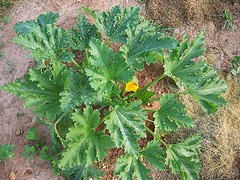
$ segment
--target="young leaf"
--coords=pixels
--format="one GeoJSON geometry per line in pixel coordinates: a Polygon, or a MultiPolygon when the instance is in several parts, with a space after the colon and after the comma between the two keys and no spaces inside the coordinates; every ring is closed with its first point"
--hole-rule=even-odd
{"type": "Polygon", "coordinates": [[[40,158],[44,160],[47,160],[51,158],[51,154],[48,153],[49,146],[48,148],[48,146],[44,146],[44,148],[43,146],[39,153],[40,158]]]}
{"type": "Polygon", "coordinates": [[[182,42],[177,49],[173,50],[170,54],[168,58],[166,60],[164,65],[165,69],[165,74],[170,77],[174,79],[178,78],[186,85],[193,85],[200,81],[202,70],[205,64],[205,62],[201,61],[197,63],[194,63],[193,59],[203,55],[204,51],[203,44],[204,46],[204,33],[202,32],[200,33],[199,33],[195,40],[189,43],[187,42],[187,38],[184,38],[182,42]]]}
{"type": "Polygon", "coordinates": [[[127,32],[128,34],[127,44],[120,49],[123,53],[127,63],[133,68],[138,70],[142,70],[144,67],[144,63],[142,62],[147,62],[147,64],[154,63],[156,60],[156,58],[151,58],[154,57],[154,53],[159,53],[163,51],[161,50],[168,49],[172,49],[176,48],[177,44],[177,42],[175,39],[168,36],[163,36],[158,33],[153,34],[145,33],[144,30],[140,30],[139,33],[136,29],[136,27],[132,28],[130,27],[127,32]]]}
{"type": "Polygon", "coordinates": [[[181,143],[168,145],[166,152],[167,155],[166,160],[166,165],[169,165],[173,174],[177,174],[181,175],[182,179],[187,180],[195,180],[199,179],[200,165],[199,156],[198,158],[198,153],[200,146],[201,140],[201,136],[199,135],[195,135],[187,139],[182,142],[181,143]]]}
{"type": "Polygon", "coordinates": [[[159,110],[154,113],[154,119],[155,117],[154,123],[156,128],[161,130],[164,131],[174,131],[181,127],[193,127],[193,123],[191,118],[186,115],[187,111],[186,113],[185,106],[177,99],[176,95],[172,94],[164,94],[161,96],[160,103],[161,105],[159,110]]]}
{"type": "Polygon", "coordinates": [[[35,128],[29,128],[28,133],[27,131],[26,139],[29,140],[34,140],[38,141],[38,138],[36,134],[37,133],[37,129],[35,128]]]}
{"type": "Polygon", "coordinates": [[[145,120],[147,116],[143,109],[141,107],[141,102],[133,102],[135,103],[124,105],[116,105],[110,114],[110,119],[106,121],[107,128],[111,134],[116,145],[119,147],[123,146],[124,147],[126,152],[130,154],[137,155],[138,151],[138,145],[137,141],[142,137],[145,137],[145,133],[144,120],[145,120]]]}
{"type": "Polygon", "coordinates": [[[93,111],[91,107],[87,106],[82,114],[79,109],[73,114],[72,118],[75,123],[73,127],[69,129],[69,133],[67,135],[68,146],[66,151],[63,153],[63,157],[60,162],[59,165],[60,168],[63,169],[69,168],[83,164],[86,160],[86,165],[90,165],[95,162],[100,160],[108,153],[106,148],[111,149],[114,145],[110,137],[102,132],[97,133],[95,130],[96,126],[99,124],[100,118],[99,120],[100,113],[96,110],[93,111]]]}
{"type": "Polygon", "coordinates": [[[114,6],[111,11],[104,12],[100,13],[101,12],[95,12],[95,20],[96,26],[104,32],[110,42],[115,42],[126,43],[127,34],[126,33],[126,29],[127,29],[129,25],[135,26],[140,23],[139,22],[140,18],[139,11],[141,10],[137,7],[125,8],[126,7],[121,8],[118,6],[114,6]]]}
{"type": "Polygon", "coordinates": [[[140,152],[148,162],[160,171],[164,171],[166,169],[165,165],[163,161],[164,161],[164,154],[163,150],[160,146],[160,143],[157,141],[150,141],[145,149],[144,149],[140,152]]]}
{"type": "Polygon", "coordinates": [[[61,113],[60,100],[61,98],[60,93],[64,91],[68,87],[70,83],[71,72],[66,69],[65,65],[61,64],[55,64],[52,73],[48,70],[42,73],[40,69],[31,69],[29,73],[24,76],[25,81],[21,82],[18,78],[14,83],[10,84],[6,84],[0,88],[7,92],[11,92],[25,100],[25,107],[32,107],[34,112],[42,117],[46,117],[50,120],[56,119],[54,118],[61,113]]]}
{"type": "Polygon", "coordinates": [[[101,34],[97,31],[97,29],[95,25],[91,25],[87,20],[84,15],[80,14],[79,14],[77,22],[73,29],[72,27],[70,30],[71,42],[70,40],[71,47],[75,50],[83,51],[84,50],[89,47],[90,40],[94,37],[97,38],[101,38],[101,34]]]}
{"type": "Polygon", "coordinates": [[[33,146],[25,145],[24,148],[24,152],[23,150],[22,156],[28,158],[30,160],[32,160],[34,156],[36,153],[36,148],[33,146]]]}
{"type": "Polygon", "coordinates": [[[132,177],[136,177],[139,180],[148,180],[153,179],[148,175],[150,171],[150,170],[145,167],[139,159],[137,159],[130,155],[126,155],[118,158],[116,165],[115,172],[115,174],[119,176],[120,179],[129,180],[135,179],[132,177]]]}
{"type": "Polygon", "coordinates": [[[12,158],[14,155],[13,151],[14,145],[12,144],[10,145],[6,144],[2,144],[0,147],[0,161],[2,160],[4,161],[8,159],[8,158],[12,158]]]}
{"type": "Polygon", "coordinates": [[[90,43],[90,50],[91,56],[89,59],[91,63],[91,66],[85,69],[87,76],[89,76],[90,83],[93,89],[97,91],[99,96],[107,97],[112,95],[119,91],[119,89],[116,85],[116,82],[121,83],[122,81],[127,82],[131,80],[134,74],[134,71],[130,69],[121,56],[120,53],[114,53],[113,49],[108,48],[107,45],[96,39],[92,39],[90,43]]]}
{"type": "Polygon", "coordinates": [[[34,23],[30,23],[31,25],[31,29],[28,33],[20,34],[16,37],[13,40],[13,42],[29,50],[31,50],[31,56],[36,59],[39,60],[46,60],[51,59],[53,63],[56,59],[57,61],[61,61],[65,62],[70,61],[74,58],[74,54],[70,52],[67,52],[68,45],[69,41],[69,36],[66,31],[65,29],[56,27],[55,26],[51,24],[46,24],[48,25],[42,27],[34,23]]]}
{"type": "Polygon", "coordinates": [[[189,87],[188,93],[191,95],[198,101],[201,106],[209,115],[217,111],[218,107],[226,104],[226,102],[220,95],[226,91],[227,87],[226,83],[224,81],[220,80],[215,71],[209,66],[205,66],[202,77],[199,83],[198,82],[195,86],[189,87]]]}

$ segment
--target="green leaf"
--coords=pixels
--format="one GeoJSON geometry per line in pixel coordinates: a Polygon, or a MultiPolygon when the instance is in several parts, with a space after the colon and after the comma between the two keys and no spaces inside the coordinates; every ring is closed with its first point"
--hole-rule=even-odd
{"type": "Polygon", "coordinates": [[[84,50],[89,47],[90,40],[94,37],[97,38],[101,38],[101,34],[97,31],[97,29],[95,25],[91,25],[87,20],[84,15],[80,14],[79,14],[77,22],[78,23],[74,26],[75,27],[70,29],[71,42],[71,47],[75,50],[83,51],[84,50]]]}
{"type": "Polygon", "coordinates": [[[168,59],[165,62],[165,74],[175,79],[177,78],[180,79],[187,88],[187,92],[193,96],[199,103],[205,111],[209,114],[216,112],[219,106],[222,106],[226,104],[225,100],[219,95],[226,91],[226,84],[218,78],[216,72],[203,61],[198,62],[194,63],[193,59],[200,56],[205,52],[203,47],[204,43],[204,35],[201,31],[194,41],[188,43],[186,37],[177,49],[171,52],[168,59]]]}
{"type": "Polygon", "coordinates": [[[87,76],[89,76],[90,83],[93,89],[98,92],[98,96],[101,97],[108,97],[115,94],[120,91],[119,90],[116,83],[121,83],[122,81],[127,82],[131,80],[134,74],[134,71],[130,69],[129,68],[122,57],[120,53],[114,53],[113,49],[108,48],[107,45],[96,39],[92,39],[90,43],[90,50],[91,56],[89,59],[91,66],[85,69],[87,76]]]}
{"type": "Polygon", "coordinates": [[[66,151],[63,153],[63,157],[60,162],[59,165],[60,168],[63,169],[69,168],[83,164],[86,160],[86,165],[91,165],[91,164],[104,158],[107,154],[107,149],[105,148],[111,149],[114,145],[110,137],[102,132],[97,133],[95,130],[96,126],[99,124],[100,118],[99,120],[100,113],[96,110],[93,111],[91,107],[87,106],[82,114],[79,109],[73,114],[72,118],[75,123],[73,127],[69,129],[69,133],[67,135],[68,146],[66,151]]]}
{"type": "Polygon", "coordinates": [[[9,158],[15,157],[14,156],[13,150],[14,146],[13,144],[2,144],[0,147],[0,161],[2,160],[4,161],[8,159],[9,158]]]}
{"type": "Polygon", "coordinates": [[[33,27],[38,25],[38,23],[34,20],[28,20],[30,21],[20,22],[16,24],[15,23],[14,29],[17,33],[17,34],[21,35],[19,34],[25,35],[29,33],[33,27]]]}
{"type": "Polygon", "coordinates": [[[48,152],[49,147],[48,146],[44,146],[44,148],[43,146],[39,153],[40,158],[44,160],[47,160],[51,158],[51,156],[48,152]]]}
{"type": "Polygon", "coordinates": [[[140,152],[148,162],[160,171],[164,171],[166,169],[165,165],[163,161],[164,161],[164,154],[163,150],[160,146],[160,143],[157,141],[150,141],[145,149],[144,149],[140,152]]]}
{"type": "Polygon", "coordinates": [[[60,93],[61,98],[62,97],[60,101],[61,103],[61,107],[63,111],[70,110],[68,109],[73,109],[77,106],[79,106],[83,104],[92,104],[92,103],[97,101],[97,97],[96,94],[92,88],[89,83],[88,77],[84,74],[80,74],[74,70],[72,70],[72,76],[70,81],[72,82],[70,84],[64,92],[60,93]]]}
{"type": "Polygon", "coordinates": [[[25,35],[31,32],[35,26],[39,26],[44,27],[49,24],[55,24],[55,21],[56,23],[58,16],[59,18],[59,13],[55,13],[49,12],[48,13],[39,15],[37,19],[38,20],[29,20],[24,22],[20,22],[18,23],[14,26],[14,30],[16,31],[18,35],[25,35]]]}
{"type": "Polygon", "coordinates": [[[115,172],[115,174],[119,176],[120,179],[129,180],[135,179],[132,177],[136,177],[139,180],[148,180],[153,179],[148,175],[150,172],[150,170],[145,167],[139,159],[137,159],[130,155],[126,155],[118,158],[116,165],[115,172]]]}
{"type": "Polygon", "coordinates": [[[238,76],[240,73],[240,56],[235,56],[232,61],[231,64],[230,71],[234,76],[238,76]]]}
{"type": "Polygon", "coordinates": [[[69,40],[69,36],[66,31],[65,29],[56,27],[55,26],[51,24],[47,24],[46,26],[42,27],[38,25],[33,23],[33,25],[31,25],[31,29],[29,33],[20,34],[13,39],[13,42],[22,47],[31,51],[31,57],[41,61],[42,60],[46,60],[51,59],[52,61],[50,62],[59,61],[70,61],[73,59],[74,55],[73,53],[67,51],[69,40]]]}
{"type": "Polygon", "coordinates": [[[202,70],[205,64],[205,62],[201,61],[197,63],[194,63],[194,59],[203,55],[204,51],[204,34],[202,30],[197,36],[194,40],[189,43],[187,42],[187,38],[185,37],[182,42],[183,43],[179,44],[178,48],[172,51],[169,56],[166,60],[164,66],[166,75],[173,78],[174,79],[178,78],[179,79],[186,85],[193,85],[200,81],[202,70]]]}
{"type": "Polygon", "coordinates": [[[139,7],[133,7],[127,8],[123,7],[121,8],[118,6],[114,6],[111,11],[99,12],[95,12],[96,18],[95,16],[95,20],[96,26],[104,32],[110,42],[115,42],[126,43],[127,34],[126,33],[126,29],[127,29],[129,25],[135,26],[140,23],[139,22],[140,18],[139,11],[140,11],[139,7]]]}
{"type": "Polygon", "coordinates": [[[13,93],[18,96],[25,100],[25,107],[31,107],[35,113],[42,117],[46,117],[50,120],[54,120],[61,112],[61,105],[60,100],[61,98],[60,93],[66,90],[70,83],[71,77],[71,72],[66,69],[65,65],[61,64],[54,64],[52,72],[48,70],[43,72],[38,69],[31,69],[29,73],[24,76],[24,81],[20,81],[18,78],[13,84],[6,84],[0,88],[4,91],[13,93]]]}
{"type": "Polygon", "coordinates": [[[81,165],[80,166],[72,168],[67,169],[62,172],[65,177],[67,177],[68,180],[85,180],[94,179],[100,180],[100,178],[105,174],[101,171],[100,171],[96,168],[91,166],[81,165]]]}
{"type": "Polygon", "coordinates": [[[157,58],[152,58],[152,56],[155,57],[154,53],[162,53],[162,50],[166,49],[170,50],[176,48],[177,44],[177,42],[174,38],[167,36],[163,36],[158,33],[153,34],[151,33],[145,33],[144,30],[137,31],[136,28],[129,28],[127,32],[128,34],[127,44],[120,49],[123,53],[127,63],[133,68],[137,69],[138,70],[142,70],[144,67],[144,61],[148,64],[156,62],[157,58]]]}
{"type": "Polygon", "coordinates": [[[155,95],[155,92],[150,91],[146,90],[145,91],[141,91],[141,89],[138,89],[136,93],[135,94],[136,97],[141,100],[144,105],[149,99],[155,95]]]}
{"type": "Polygon", "coordinates": [[[55,124],[54,131],[56,137],[63,145],[64,147],[66,143],[66,141],[65,141],[67,133],[69,132],[69,128],[73,126],[74,124],[73,120],[71,118],[72,114],[70,113],[73,113],[69,110],[68,110],[62,114],[57,120],[57,124],[55,124]],[[57,135],[56,133],[57,131],[57,135]]]}
{"type": "Polygon", "coordinates": [[[75,56],[75,55],[71,52],[64,51],[66,52],[62,52],[58,58],[58,61],[66,62],[70,62],[70,61],[74,60],[75,56]]]}
{"type": "Polygon", "coordinates": [[[34,155],[36,154],[36,148],[33,146],[25,145],[24,148],[24,152],[23,150],[22,156],[28,158],[30,160],[32,160],[34,155]]]}
{"type": "Polygon", "coordinates": [[[33,127],[34,128],[29,128],[28,133],[27,131],[26,139],[29,140],[36,140],[37,141],[38,140],[37,133],[37,129],[33,127]]]}
{"type": "Polygon", "coordinates": [[[219,106],[222,106],[226,104],[226,102],[220,95],[226,91],[227,87],[226,83],[224,81],[220,80],[215,71],[209,66],[205,66],[201,80],[194,86],[189,87],[188,90],[189,94],[193,96],[199,103],[202,108],[209,114],[216,112],[219,106]]]}
{"type": "Polygon", "coordinates": [[[152,176],[151,178],[148,174],[150,173],[150,169],[149,169],[144,165],[143,164],[140,160],[136,160],[134,166],[135,164],[135,171],[134,176],[139,180],[152,180],[152,176]]]}
{"type": "Polygon", "coordinates": [[[57,20],[59,17],[59,13],[47,12],[46,14],[42,14],[38,16],[37,21],[40,26],[43,27],[49,24],[55,24],[57,20]]]}
{"type": "Polygon", "coordinates": [[[145,132],[144,121],[147,117],[146,113],[144,111],[141,106],[141,102],[133,102],[133,103],[125,105],[115,105],[115,106],[110,114],[110,119],[105,122],[107,126],[107,128],[111,134],[115,143],[118,147],[124,147],[126,152],[130,154],[137,155],[138,151],[138,145],[137,141],[142,137],[145,137],[145,132]]]}
{"type": "Polygon", "coordinates": [[[154,123],[156,128],[161,130],[164,131],[176,131],[178,128],[183,127],[193,127],[193,123],[191,118],[186,115],[187,111],[186,113],[185,107],[177,98],[175,94],[164,94],[161,96],[160,103],[160,109],[154,113],[154,119],[155,117],[154,123]]]}
{"type": "Polygon", "coordinates": [[[199,158],[198,153],[200,146],[201,140],[201,136],[199,135],[195,135],[177,144],[172,144],[167,146],[166,155],[167,153],[166,161],[166,165],[169,165],[173,174],[178,174],[185,180],[195,180],[199,179],[199,177],[200,167],[201,167],[199,158]]]}

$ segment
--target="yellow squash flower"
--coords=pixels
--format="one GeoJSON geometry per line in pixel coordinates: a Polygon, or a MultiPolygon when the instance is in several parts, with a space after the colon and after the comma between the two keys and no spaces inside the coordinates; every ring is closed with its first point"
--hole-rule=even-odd
{"type": "Polygon", "coordinates": [[[139,87],[138,86],[134,81],[133,79],[132,81],[131,81],[127,83],[126,84],[125,91],[128,92],[136,92],[139,87]]]}

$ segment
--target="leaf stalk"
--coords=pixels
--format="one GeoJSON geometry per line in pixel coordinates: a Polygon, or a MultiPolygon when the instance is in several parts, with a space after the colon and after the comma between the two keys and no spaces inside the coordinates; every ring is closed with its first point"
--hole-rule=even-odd
{"type": "Polygon", "coordinates": [[[156,139],[162,143],[163,145],[167,147],[169,145],[166,143],[153,132],[152,130],[145,126],[146,130],[156,139]]]}

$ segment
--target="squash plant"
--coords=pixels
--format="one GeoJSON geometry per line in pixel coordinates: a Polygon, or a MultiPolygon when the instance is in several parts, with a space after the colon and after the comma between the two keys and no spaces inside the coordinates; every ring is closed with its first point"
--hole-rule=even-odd
{"type": "Polygon", "coordinates": [[[166,143],[159,133],[177,132],[181,128],[191,128],[195,126],[192,120],[188,115],[184,105],[179,98],[179,95],[190,94],[209,115],[217,111],[218,107],[226,103],[221,95],[226,89],[226,84],[218,78],[215,71],[203,61],[193,61],[204,54],[204,33],[200,32],[194,40],[190,41],[185,36],[181,42],[157,30],[158,28],[140,16],[138,7],[122,8],[117,6],[108,11],[103,12],[93,11],[84,7],[81,9],[93,18],[95,23],[91,24],[81,12],[75,26],[67,30],[55,25],[59,14],[50,12],[41,15],[35,20],[17,23],[15,27],[17,35],[13,40],[13,42],[29,50],[31,57],[35,59],[36,67],[30,69],[23,79],[1,86],[2,91],[13,93],[25,101],[25,108],[30,108],[49,125],[53,138],[53,143],[60,158],[55,160],[55,164],[70,178],[87,179],[91,178],[98,179],[104,174],[96,168],[96,163],[104,159],[112,148],[123,148],[125,154],[119,157],[115,166],[115,175],[122,179],[152,179],[149,175],[151,171],[146,164],[150,164],[160,171],[164,171],[168,168],[183,179],[199,179],[200,163],[198,152],[200,147],[201,139],[199,133],[177,143],[173,144],[166,143]],[[144,69],[144,65],[160,62],[164,65],[164,72],[143,88],[139,88],[133,73],[144,69]],[[167,77],[173,79],[180,88],[177,92],[164,94],[158,98],[150,89],[153,84],[167,77]],[[154,112],[154,131],[146,126],[145,122],[148,118],[148,110],[144,109],[142,105],[155,101],[160,101],[160,108],[154,112]],[[142,149],[137,142],[146,136],[147,131],[153,136],[153,140],[148,142],[142,149]],[[117,51],[109,47],[120,46],[117,51]],[[80,54],[82,59],[75,58],[80,54]]]}

